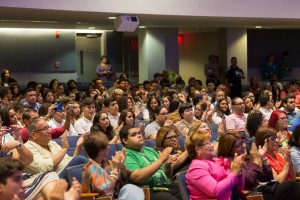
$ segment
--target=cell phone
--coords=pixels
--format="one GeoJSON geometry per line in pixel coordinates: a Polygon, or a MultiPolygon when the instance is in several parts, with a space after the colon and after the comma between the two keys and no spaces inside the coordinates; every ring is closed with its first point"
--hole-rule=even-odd
{"type": "Polygon", "coordinates": [[[58,111],[62,111],[63,109],[62,104],[58,104],[56,105],[57,107],[53,110],[58,111]]]}

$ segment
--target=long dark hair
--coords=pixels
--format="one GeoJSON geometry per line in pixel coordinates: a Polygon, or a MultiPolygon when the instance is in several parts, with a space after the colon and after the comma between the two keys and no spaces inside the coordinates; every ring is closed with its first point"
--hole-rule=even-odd
{"type": "Polygon", "coordinates": [[[3,106],[5,107],[1,107],[1,109],[0,116],[2,121],[2,125],[5,126],[9,127],[11,125],[10,122],[9,111],[12,110],[13,110],[13,108],[9,106],[3,106]]]}
{"type": "Polygon", "coordinates": [[[150,96],[150,97],[147,102],[147,108],[149,112],[150,117],[150,121],[156,120],[155,119],[155,115],[154,117],[155,113],[155,110],[152,109],[150,105],[152,100],[154,99],[158,102],[158,106],[161,106],[161,102],[159,97],[155,96],[150,96]]]}
{"type": "Polygon", "coordinates": [[[216,110],[217,116],[221,117],[222,119],[223,117],[224,113],[225,115],[230,115],[231,113],[229,107],[229,103],[227,99],[228,98],[222,98],[218,100],[216,106],[216,110]],[[226,101],[228,106],[228,109],[224,112],[220,109],[220,104],[222,101],[226,101]]]}
{"type": "Polygon", "coordinates": [[[107,128],[105,132],[101,127],[99,123],[100,118],[103,113],[107,115],[107,113],[101,111],[96,113],[93,119],[93,124],[90,130],[91,132],[95,132],[100,131],[104,133],[108,138],[110,140],[112,140],[114,136],[113,126],[110,124],[107,128]]]}
{"type": "Polygon", "coordinates": [[[126,119],[127,113],[130,113],[128,112],[132,113],[132,114],[135,120],[136,118],[134,112],[128,109],[125,109],[121,111],[121,113],[119,117],[118,123],[116,123],[120,126],[123,122],[123,125],[128,125],[126,123],[126,119]]]}

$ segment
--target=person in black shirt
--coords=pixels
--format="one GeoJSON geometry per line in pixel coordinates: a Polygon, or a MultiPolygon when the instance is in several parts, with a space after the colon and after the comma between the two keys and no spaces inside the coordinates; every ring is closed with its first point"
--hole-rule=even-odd
{"type": "Polygon", "coordinates": [[[227,71],[226,76],[228,87],[229,87],[231,92],[230,97],[232,98],[237,97],[241,97],[242,89],[241,79],[244,79],[245,77],[243,70],[238,67],[240,66],[237,66],[237,59],[236,57],[232,57],[231,60],[231,65],[229,70],[227,71]]]}

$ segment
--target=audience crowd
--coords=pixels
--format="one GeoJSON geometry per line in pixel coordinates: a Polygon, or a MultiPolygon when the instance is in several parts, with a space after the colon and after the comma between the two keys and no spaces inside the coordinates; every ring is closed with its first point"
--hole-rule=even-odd
{"type": "Polygon", "coordinates": [[[264,68],[264,77],[267,81],[259,83],[255,77],[251,77],[248,88],[242,85],[242,81],[245,77],[243,70],[239,68],[237,58],[233,57],[229,68],[226,73],[226,82],[222,84],[219,80],[217,56],[211,55],[204,71],[207,79],[204,84],[192,76],[187,83],[179,76],[170,81],[166,72],[156,73],[152,80],[137,84],[132,83],[123,75],[114,79],[112,88],[105,88],[104,83],[113,77],[101,73],[101,65],[98,71],[100,78],[91,81],[86,91],[80,90],[75,80],[70,80],[65,84],[53,78],[47,86],[30,80],[25,90],[21,91],[17,80],[12,78],[9,70],[3,70],[0,92],[0,117],[1,121],[0,138],[0,199],[80,199],[81,193],[99,193],[99,195],[111,195],[119,199],[144,199],[143,187],[150,187],[150,199],[183,199],[175,175],[179,172],[186,172],[186,184],[191,200],[202,199],[245,199],[247,195],[261,194],[265,200],[274,199],[300,199],[299,184],[295,178],[300,175],[300,113],[298,109],[300,105],[300,82],[296,80],[279,81],[276,76],[279,70],[273,73],[267,66],[272,64],[272,56],[264,68]],[[81,184],[74,177],[68,185],[67,167],[83,164],[82,179],[81,184]],[[77,137],[77,142],[73,151],[70,155],[69,137],[77,137]],[[110,145],[118,145],[122,148],[109,158],[110,145]],[[145,142],[154,142],[155,148],[145,146],[145,142]],[[180,144],[179,138],[183,138],[184,145],[180,144]]]}

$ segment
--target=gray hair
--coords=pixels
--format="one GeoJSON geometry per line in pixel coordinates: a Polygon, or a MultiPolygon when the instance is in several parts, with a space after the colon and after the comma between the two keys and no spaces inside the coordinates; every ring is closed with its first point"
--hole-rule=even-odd
{"type": "Polygon", "coordinates": [[[34,133],[36,126],[36,124],[42,120],[44,119],[38,118],[37,118],[35,119],[31,122],[29,124],[27,128],[28,128],[28,137],[30,138],[33,131],[34,133]]]}

